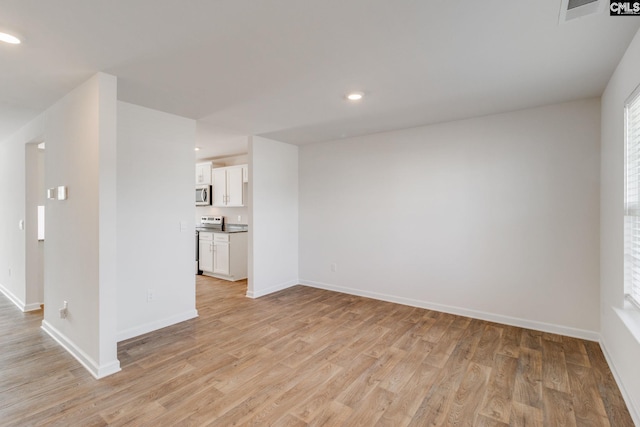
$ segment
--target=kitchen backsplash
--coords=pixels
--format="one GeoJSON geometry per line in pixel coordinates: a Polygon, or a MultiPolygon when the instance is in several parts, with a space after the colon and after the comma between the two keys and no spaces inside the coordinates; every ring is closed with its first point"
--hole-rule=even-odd
{"type": "Polygon", "coordinates": [[[199,226],[201,216],[215,216],[219,215],[225,217],[225,222],[232,224],[248,224],[248,207],[226,207],[220,208],[209,206],[197,206],[195,214],[195,224],[199,226]]]}

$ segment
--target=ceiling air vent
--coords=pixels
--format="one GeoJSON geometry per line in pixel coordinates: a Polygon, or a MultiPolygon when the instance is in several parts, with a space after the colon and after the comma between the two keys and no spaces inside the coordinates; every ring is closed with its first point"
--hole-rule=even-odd
{"type": "Polygon", "coordinates": [[[604,8],[605,0],[562,0],[561,5],[559,21],[561,23],[565,23],[571,20],[600,12],[604,8]]]}

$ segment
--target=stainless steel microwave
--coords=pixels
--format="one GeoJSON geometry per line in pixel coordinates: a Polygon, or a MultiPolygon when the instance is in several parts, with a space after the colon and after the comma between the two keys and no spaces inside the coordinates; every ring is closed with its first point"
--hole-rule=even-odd
{"type": "Polygon", "coordinates": [[[211,205],[212,201],[212,190],[211,192],[212,186],[210,185],[198,185],[195,190],[196,194],[196,205],[199,206],[207,205],[211,205]]]}

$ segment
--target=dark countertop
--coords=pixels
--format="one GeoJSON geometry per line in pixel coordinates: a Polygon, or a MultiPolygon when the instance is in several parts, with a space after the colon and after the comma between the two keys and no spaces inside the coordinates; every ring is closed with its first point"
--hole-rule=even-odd
{"type": "Polygon", "coordinates": [[[244,225],[232,224],[227,224],[222,229],[202,226],[196,226],[197,231],[205,232],[226,233],[239,233],[248,231],[248,226],[244,225]]]}

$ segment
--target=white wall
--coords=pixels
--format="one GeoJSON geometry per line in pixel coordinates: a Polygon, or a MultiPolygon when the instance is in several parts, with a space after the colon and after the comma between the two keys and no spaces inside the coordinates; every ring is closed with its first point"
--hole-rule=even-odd
{"type": "Polygon", "coordinates": [[[249,222],[249,271],[247,296],[255,298],[298,284],[298,147],[296,146],[254,136],[249,143],[249,193],[250,199],[249,222]]]}
{"type": "Polygon", "coordinates": [[[122,340],[197,316],[195,305],[195,244],[193,210],[195,121],[123,102],[118,102],[117,232],[118,288],[118,339],[122,340]],[[147,302],[149,288],[153,294],[153,302],[147,302]]]}
{"type": "Polygon", "coordinates": [[[115,200],[116,106],[117,84],[115,77],[99,73],[67,95],[46,111],[45,139],[46,143],[45,170],[45,188],[68,186],[68,200],[48,200],[46,204],[45,282],[44,299],[45,306],[43,329],[74,355],[94,376],[101,377],[118,371],[116,331],[115,246],[115,200]],[[64,301],[68,301],[68,318],[60,318],[58,312],[64,301]]]}
{"type": "Polygon", "coordinates": [[[637,33],[611,79],[602,97],[602,139],[601,162],[601,220],[600,229],[601,251],[601,330],[603,347],[636,424],[640,425],[640,374],[638,374],[638,362],[640,358],[640,312],[624,305],[624,272],[623,268],[624,234],[624,103],[628,97],[640,83],[640,33],[637,33]],[[637,317],[633,321],[634,311],[637,317]],[[623,319],[627,320],[628,324],[623,323],[623,319]]]}
{"type": "Polygon", "coordinates": [[[593,339],[598,339],[599,269],[599,98],[579,101],[442,124],[304,146],[300,150],[300,281],[304,284],[507,323],[593,339]]]}
{"type": "MultiPolygon", "coordinates": [[[[21,310],[26,311],[40,308],[41,299],[34,301],[27,298],[26,249],[26,230],[20,230],[18,224],[20,220],[26,220],[26,155],[25,144],[35,141],[41,141],[43,136],[45,115],[43,113],[10,137],[0,143],[0,192],[3,196],[0,206],[0,291],[4,294],[21,310]]],[[[25,223],[25,227],[29,227],[29,223],[25,223]]]]}

